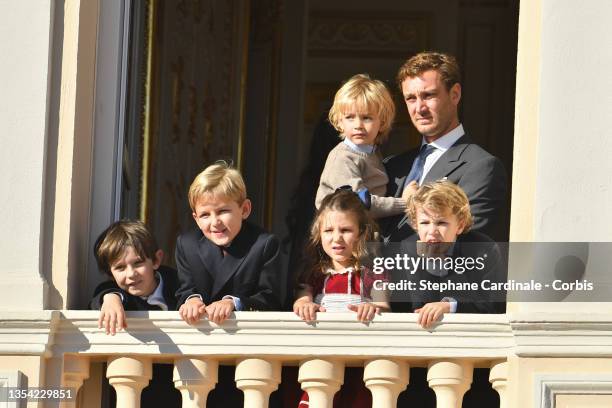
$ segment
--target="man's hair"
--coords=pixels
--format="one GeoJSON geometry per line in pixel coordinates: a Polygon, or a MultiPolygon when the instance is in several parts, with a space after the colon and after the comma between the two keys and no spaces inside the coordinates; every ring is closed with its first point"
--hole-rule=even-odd
{"type": "Polygon", "coordinates": [[[448,210],[449,212],[457,217],[458,221],[464,225],[463,233],[468,232],[473,223],[473,219],[470,208],[469,201],[465,193],[460,187],[449,181],[445,180],[438,180],[440,181],[431,182],[424,184],[412,195],[408,201],[407,210],[408,217],[414,229],[416,230],[417,224],[417,209],[420,208],[426,209],[440,215],[446,214],[448,210]]]}
{"type": "Polygon", "coordinates": [[[381,81],[370,78],[367,74],[357,74],[352,77],[342,85],[335,95],[333,105],[329,112],[329,122],[341,133],[340,137],[344,138],[341,120],[346,111],[354,105],[357,112],[375,115],[380,119],[380,129],[375,141],[376,144],[381,144],[385,142],[392,126],[395,115],[395,105],[392,97],[385,84],[381,81]]]}
{"type": "Polygon", "coordinates": [[[400,68],[397,75],[397,84],[402,92],[402,83],[408,78],[413,78],[418,76],[427,71],[433,70],[438,72],[441,80],[448,92],[457,83],[461,83],[461,75],[460,68],[455,58],[451,55],[443,53],[433,52],[421,52],[408,59],[400,68]]]}
{"type": "Polygon", "coordinates": [[[200,199],[205,196],[223,196],[235,201],[240,205],[243,203],[247,196],[245,183],[240,172],[225,161],[219,161],[209,166],[195,177],[189,189],[188,198],[191,209],[195,212],[195,206],[200,199]]]}
{"type": "Polygon", "coordinates": [[[159,248],[153,235],[142,221],[138,220],[129,220],[125,219],[116,222],[111,225],[99,235],[94,245],[94,253],[99,269],[104,273],[111,275],[111,266],[123,257],[128,247],[132,247],[135,253],[144,260],[147,258],[155,261],[155,255],[159,248]]]}

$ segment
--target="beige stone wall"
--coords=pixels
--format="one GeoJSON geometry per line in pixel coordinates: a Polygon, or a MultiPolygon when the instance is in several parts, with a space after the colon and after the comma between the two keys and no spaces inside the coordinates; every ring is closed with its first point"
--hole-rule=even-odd
{"type": "MultiPolygon", "coordinates": [[[[556,407],[584,407],[588,406],[593,408],[601,406],[609,407],[611,405],[587,405],[588,401],[600,404],[610,400],[610,394],[604,397],[596,395],[593,384],[605,376],[612,378],[612,358],[522,358],[511,360],[512,395],[517,398],[511,401],[511,406],[522,407],[541,407],[537,403],[540,391],[536,386],[540,377],[559,378],[568,383],[578,391],[571,391],[576,395],[569,396],[560,391],[561,396],[557,396],[554,402],[560,405],[556,407]]],[[[606,393],[612,393],[612,381],[606,393]]],[[[569,394],[570,390],[565,392],[569,394]]]]}
{"type": "Polygon", "coordinates": [[[50,44],[52,28],[52,2],[22,2],[2,1],[0,5],[0,25],[1,51],[3,62],[0,66],[0,77],[2,81],[0,96],[0,131],[3,146],[0,150],[0,190],[2,194],[0,201],[0,230],[4,233],[0,250],[0,310],[7,310],[17,304],[26,309],[43,309],[45,301],[45,285],[41,277],[44,260],[42,256],[44,235],[42,230],[45,200],[44,194],[45,178],[46,136],[47,132],[51,49],[50,44]]]}
{"type": "Polygon", "coordinates": [[[93,129],[95,76],[96,40],[98,16],[98,0],[84,1],[66,1],[63,13],[63,28],[62,43],[54,44],[55,49],[62,49],[61,74],[61,89],[57,135],[57,162],[55,182],[55,202],[53,214],[52,259],[50,275],[52,286],[48,309],[68,309],[77,307],[75,299],[83,285],[90,245],[88,241],[90,209],[93,129]]]}
{"type": "MultiPolygon", "coordinates": [[[[612,40],[607,33],[609,22],[603,17],[612,13],[612,3],[602,0],[589,1],[588,7],[577,7],[573,1],[536,0],[521,3],[519,30],[512,198],[511,241],[594,242],[612,240],[612,225],[609,219],[601,217],[612,197],[609,175],[612,171],[612,163],[609,159],[612,144],[609,137],[609,119],[612,114],[612,80],[608,73],[612,65],[612,40]],[[590,101],[586,105],[579,101],[590,101]]],[[[612,304],[608,303],[550,303],[509,304],[508,311],[536,312],[540,311],[559,312],[612,312],[612,304]]],[[[612,253],[598,253],[590,246],[584,279],[595,281],[605,279],[612,261],[612,253]]],[[[510,258],[510,279],[515,264],[510,258]]]]}
{"type": "Polygon", "coordinates": [[[44,359],[38,356],[18,355],[2,355],[0,358],[0,371],[6,372],[19,371],[27,378],[27,385],[30,387],[37,387],[45,385],[44,359]]]}
{"type": "Polygon", "coordinates": [[[593,0],[581,8],[572,0],[534,0],[527,2],[521,2],[518,49],[514,164],[513,173],[511,241],[611,241],[612,221],[599,217],[608,211],[606,205],[612,198],[612,191],[609,187],[609,176],[612,166],[609,156],[612,146],[609,136],[609,119],[612,114],[612,79],[609,74],[612,63],[612,39],[609,35],[609,16],[612,12],[612,3],[605,0],[593,0]]]}

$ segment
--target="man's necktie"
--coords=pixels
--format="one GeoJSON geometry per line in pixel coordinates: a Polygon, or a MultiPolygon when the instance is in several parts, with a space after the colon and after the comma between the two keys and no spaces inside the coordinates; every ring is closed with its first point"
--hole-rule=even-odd
{"type": "Polygon", "coordinates": [[[422,176],[426,159],[436,148],[434,146],[427,144],[422,145],[419,153],[417,157],[413,163],[413,165],[406,179],[406,185],[414,180],[418,183],[422,176]]]}
{"type": "MultiPolygon", "coordinates": [[[[414,161],[411,169],[408,175],[404,181],[404,189],[412,180],[419,182],[423,174],[425,162],[427,157],[436,149],[433,145],[425,144],[421,146],[421,147],[418,155],[414,161]]],[[[404,225],[409,223],[409,220],[407,214],[405,214],[399,222],[397,228],[399,229],[403,227],[404,225]]]]}

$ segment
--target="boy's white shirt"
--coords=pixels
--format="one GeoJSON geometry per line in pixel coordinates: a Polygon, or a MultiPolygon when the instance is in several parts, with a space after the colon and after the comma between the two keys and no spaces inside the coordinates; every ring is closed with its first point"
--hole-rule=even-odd
{"type": "Polygon", "coordinates": [[[156,288],[152,294],[148,296],[141,296],[142,299],[147,301],[147,303],[154,306],[158,306],[164,311],[168,311],[168,307],[165,301],[163,294],[163,280],[160,273],[156,271],[156,277],[159,282],[156,288]]]}

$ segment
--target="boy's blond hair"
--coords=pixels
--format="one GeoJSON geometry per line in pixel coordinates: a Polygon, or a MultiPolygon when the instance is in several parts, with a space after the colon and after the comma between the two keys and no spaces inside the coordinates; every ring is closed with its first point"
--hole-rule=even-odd
{"type": "Polygon", "coordinates": [[[142,259],[148,258],[155,261],[156,253],[159,248],[154,236],[143,222],[139,220],[121,220],[112,224],[104,231],[100,235],[97,239],[94,245],[94,253],[99,269],[105,273],[111,275],[111,267],[124,256],[126,250],[131,246],[135,253],[142,259]]]}
{"type": "Polygon", "coordinates": [[[464,226],[463,233],[468,232],[473,223],[473,219],[470,208],[469,201],[465,193],[460,187],[449,181],[445,180],[440,180],[424,184],[408,199],[407,212],[410,221],[415,231],[417,226],[417,208],[424,208],[441,215],[445,214],[449,211],[456,216],[459,222],[464,226]]]}
{"type": "Polygon", "coordinates": [[[205,196],[223,196],[235,201],[240,205],[243,203],[247,196],[245,183],[240,172],[225,161],[219,161],[209,166],[195,177],[189,189],[188,198],[191,209],[195,212],[195,206],[200,199],[205,196]]]}
{"type": "Polygon", "coordinates": [[[334,99],[333,105],[328,114],[330,123],[341,133],[340,137],[344,138],[341,122],[342,117],[347,110],[354,105],[356,110],[361,113],[376,114],[380,120],[380,126],[379,133],[375,141],[376,144],[381,144],[385,142],[391,129],[395,114],[395,105],[391,95],[383,82],[378,80],[372,79],[366,74],[357,74],[344,83],[336,93],[334,99]]]}

